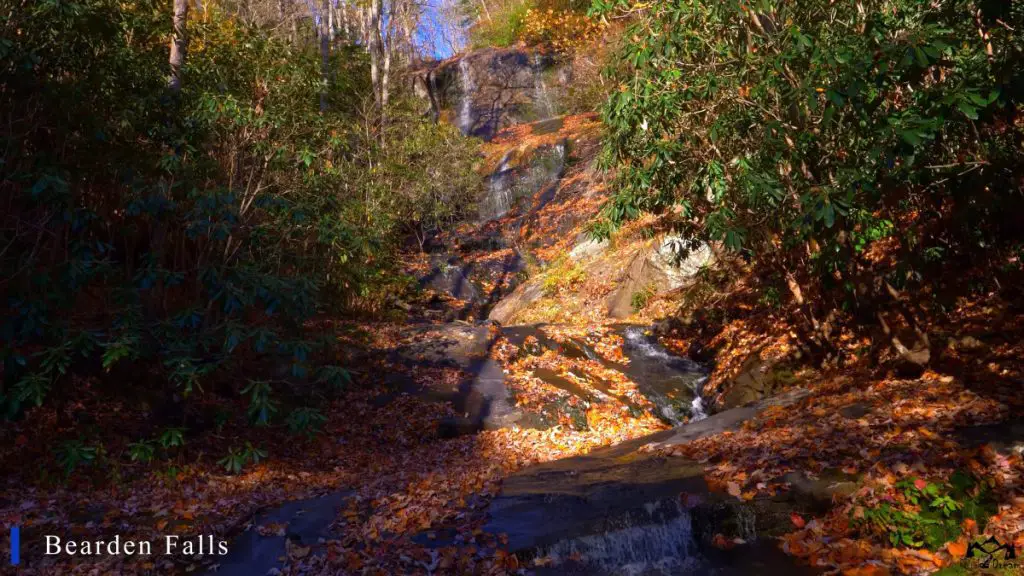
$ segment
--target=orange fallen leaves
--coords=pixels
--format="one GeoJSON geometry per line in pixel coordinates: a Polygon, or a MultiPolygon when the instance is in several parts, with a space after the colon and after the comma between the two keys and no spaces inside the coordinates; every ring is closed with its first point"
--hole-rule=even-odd
{"type": "Polygon", "coordinates": [[[958,540],[947,543],[946,550],[954,561],[958,561],[966,555],[968,546],[965,539],[958,540]]]}

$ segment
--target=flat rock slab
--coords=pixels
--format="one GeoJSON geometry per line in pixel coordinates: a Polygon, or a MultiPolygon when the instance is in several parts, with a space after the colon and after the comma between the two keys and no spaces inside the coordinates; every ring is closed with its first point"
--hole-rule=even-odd
{"type": "Polygon", "coordinates": [[[475,363],[486,357],[495,338],[490,332],[489,325],[483,324],[474,325],[462,322],[453,322],[445,324],[430,324],[417,327],[410,327],[409,333],[414,338],[413,342],[398,347],[391,353],[394,360],[411,364],[433,364],[455,366],[466,370],[475,363]]]}
{"type": "Polygon", "coordinates": [[[552,545],[561,540],[623,528],[639,513],[646,513],[652,521],[669,521],[678,513],[667,506],[663,510],[660,501],[678,499],[681,492],[707,492],[702,467],[681,458],[661,457],[635,452],[644,443],[633,441],[580,456],[529,467],[506,480],[500,496],[493,500],[489,509],[491,519],[484,529],[489,532],[507,534],[509,551],[521,552],[552,545]]]}
{"type": "Polygon", "coordinates": [[[704,437],[739,428],[741,424],[765,409],[772,406],[788,406],[796,403],[809,395],[809,391],[802,388],[795,388],[778,396],[765,399],[742,406],[717,413],[703,420],[676,428],[671,436],[662,441],[654,442],[652,448],[662,448],[690,442],[704,437]]]}
{"type": "Polygon", "coordinates": [[[353,492],[346,491],[328,494],[320,497],[289,502],[278,507],[258,513],[245,531],[229,545],[229,553],[205,574],[213,576],[263,576],[275,569],[281,569],[287,556],[287,540],[300,547],[312,547],[311,554],[322,553],[319,542],[331,537],[330,527],[337,517],[344,502],[353,492]],[[258,532],[260,527],[283,527],[283,535],[270,529],[264,537],[258,532]]]}

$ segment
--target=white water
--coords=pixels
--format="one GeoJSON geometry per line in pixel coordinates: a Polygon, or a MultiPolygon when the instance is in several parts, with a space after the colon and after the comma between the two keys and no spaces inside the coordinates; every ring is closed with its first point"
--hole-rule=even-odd
{"type": "Polygon", "coordinates": [[[533,61],[534,93],[534,99],[537,104],[542,104],[544,113],[543,118],[550,118],[555,115],[553,106],[550,98],[548,94],[548,90],[543,78],[541,61],[539,53],[534,53],[533,61]]]}
{"type": "Polygon", "coordinates": [[[690,422],[695,422],[707,418],[707,414],[704,410],[702,397],[696,394],[691,403],[691,411],[690,422]]]}
{"type": "Polygon", "coordinates": [[[507,151],[490,177],[486,196],[481,200],[479,214],[483,221],[500,218],[510,211],[521,198],[532,196],[554,182],[560,175],[565,164],[566,148],[563,143],[558,143],[549,151],[533,151],[529,166],[524,170],[520,168],[511,171],[509,167],[515,148],[507,151]]]}
{"type": "Polygon", "coordinates": [[[633,526],[600,534],[590,535],[559,542],[547,550],[547,555],[557,566],[569,560],[584,565],[590,574],[623,575],[657,574],[668,575],[696,572],[701,563],[697,558],[689,513],[684,512],[669,522],[633,526]]]}
{"type": "Polygon", "coordinates": [[[462,91],[458,126],[464,135],[468,135],[472,128],[472,96],[476,89],[475,82],[472,76],[472,71],[466,59],[461,57],[458,64],[459,71],[460,85],[462,91]]]}
{"type": "Polygon", "coordinates": [[[645,356],[656,359],[668,362],[674,359],[665,349],[652,342],[645,334],[643,328],[639,327],[629,327],[624,332],[625,338],[630,347],[640,352],[645,356]]]}
{"type": "Polygon", "coordinates": [[[488,195],[487,200],[490,205],[486,209],[485,213],[492,218],[499,218],[510,210],[512,202],[512,184],[510,176],[507,171],[514,149],[510,149],[502,157],[495,171],[490,178],[488,184],[488,195]]]}
{"type": "MultiPolygon", "coordinates": [[[[655,341],[647,336],[643,328],[639,327],[628,327],[623,333],[628,347],[651,359],[667,364],[676,364],[683,363],[687,364],[687,368],[695,371],[699,369],[696,364],[687,359],[672,355],[655,341]]],[[[707,417],[703,404],[702,389],[706,376],[693,381],[691,388],[694,395],[691,406],[690,422],[696,422],[707,417]]],[[[663,415],[674,423],[679,423],[678,416],[670,406],[664,406],[662,410],[663,415]]]]}

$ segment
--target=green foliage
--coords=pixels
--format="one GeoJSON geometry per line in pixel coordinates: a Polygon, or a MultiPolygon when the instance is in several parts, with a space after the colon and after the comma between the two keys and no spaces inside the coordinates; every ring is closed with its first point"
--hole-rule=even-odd
{"type": "Polygon", "coordinates": [[[140,440],[140,441],[129,444],[129,454],[131,461],[146,464],[151,463],[155,456],[156,443],[146,440],[140,440]]]}
{"type": "Polygon", "coordinates": [[[925,547],[934,550],[941,548],[945,543],[959,537],[964,519],[972,519],[983,530],[988,518],[996,512],[997,508],[987,488],[965,473],[958,471],[952,475],[948,483],[938,484],[913,477],[900,481],[896,487],[906,505],[893,502],[884,502],[875,507],[861,508],[862,515],[851,511],[854,527],[884,535],[892,546],[925,547]]]}
{"type": "Polygon", "coordinates": [[[524,31],[528,12],[536,4],[531,0],[509,0],[496,5],[489,10],[489,15],[484,15],[470,31],[470,43],[473,48],[498,47],[509,47],[519,41],[524,31]]]}
{"type": "MultiPolygon", "coordinates": [[[[909,0],[754,2],[685,1],[651,4],[637,11],[608,73],[616,87],[602,110],[607,132],[603,163],[616,169],[616,194],[606,205],[592,232],[605,237],[623,222],[646,212],[671,214],[680,233],[710,241],[825,285],[850,281],[866,264],[860,258],[874,242],[894,237],[907,249],[890,275],[893,281],[924,280],[938,252],[924,259],[927,245],[942,246],[941,259],[962,258],[1007,243],[1021,232],[1012,222],[1021,209],[1021,124],[1013,119],[1024,95],[1021,72],[1024,44],[1014,31],[1024,25],[1022,4],[949,0],[928,3],[909,0]],[[973,15],[980,11],[981,24],[991,37],[991,57],[973,15]]],[[[595,0],[591,14],[607,16],[631,6],[632,2],[595,0]]]]}
{"type": "Polygon", "coordinates": [[[83,440],[79,439],[65,442],[55,449],[56,460],[63,470],[67,478],[79,467],[91,465],[95,461],[98,451],[97,447],[86,445],[83,440]]]}
{"type": "Polygon", "coordinates": [[[310,407],[302,407],[292,411],[287,418],[286,422],[291,433],[304,435],[308,438],[315,436],[321,429],[328,419],[318,409],[310,407]]]}
{"type": "MultiPolygon", "coordinates": [[[[446,123],[432,124],[410,114],[393,118],[386,130],[390,145],[378,152],[374,170],[356,182],[356,186],[373,192],[383,203],[384,213],[405,232],[412,233],[422,243],[428,235],[449,229],[455,223],[474,213],[476,200],[483,181],[473,169],[479,157],[478,141],[464,137],[455,126],[446,123]]],[[[413,109],[413,104],[408,102],[409,110],[413,109]]],[[[393,278],[401,282],[396,273],[393,278]]]]}
{"type": "Polygon", "coordinates": [[[322,383],[326,383],[333,391],[338,392],[342,390],[352,382],[351,372],[341,367],[333,365],[325,365],[319,369],[317,382],[322,383]]]}
{"type": "Polygon", "coordinates": [[[249,394],[249,404],[247,411],[250,421],[257,425],[265,426],[269,424],[270,419],[278,410],[278,403],[271,398],[271,383],[268,381],[256,380],[251,380],[246,387],[242,390],[242,394],[249,394]]]}
{"type": "Polygon", "coordinates": [[[557,260],[545,271],[545,275],[542,284],[542,289],[547,296],[552,296],[564,290],[569,290],[574,288],[584,280],[586,273],[582,263],[574,262],[568,257],[563,256],[557,260]]]}
{"type": "Polygon", "coordinates": [[[247,441],[243,449],[238,449],[234,447],[230,448],[228,454],[218,461],[218,465],[222,466],[227,473],[234,474],[239,474],[249,464],[257,464],[268,456],[264,450],[257,448],[247,441]]]}
{"type": "Polygon", "coordinates": [[[631,296],[631,306],[634,312],[638,312],[647,306],[648,303],[652,300],[655,295],[655,293],[652,287],[648,286],[643,289],[633,293],[631,296]]]}
{"type": "MultiPolygon", "coordinates": [[[[168,36],[171,22],[166,5],[150,0],[125,4],[111,0],[5,3],[6,25],[0,29],[0,123],[11,128],[0,137],[0,247],[0,276],[5,296],[0,323],[0,407],[8,418],[41,404],[95,360],[114,381],[129,364],[156,373],[158,383],[185,396],[204,392],[203,383],[263,356],[290,363],[292,382],[309,380],[324,343],[302,341],[303,323],[319,311],[374,311],[407,285],[394,281],[395,249],[412,228],[423,234],[442,229],[464,214],[480,183],[472,172],[478,143],[458,136],[455,128],[426,121],[398,89],[386,123],[376,126],[362,115],[370,94],[368,60],[362,48],[337,46],[331,57],[327,112],[318,112],[321,84],[319,54],[238,21],[212,5],[189,24],[189,45],[182,92],[175,97],[166,90],[168,36]]],[[[253,421],[266,424],[277,409],[269,394],[247,387],[253,421]]],[[[339,367],[323,373],[326,382],[341,387],[349,378],[339,367]]]]}
{"type": "Polygon", "coordinates": [[[157,442],[163,450],[168,450],[172,448],[182,447],[185,443],[184,436],[185,429],[181,428],[168,428],[158,436],[157,442]]]}
{"type": "Polygon", "coordinates": [[[149,440],[143,439],[129,444],[128,449],[129,457],[132,462],[139,462],[144,464],[148,464],[154,461],[157,453],[157,448],[160,448],[166,456],[172,449],[184,447],[185,443],[185,428],[172,427],[166,429],[158,435],[155,439],[149,440]]]}

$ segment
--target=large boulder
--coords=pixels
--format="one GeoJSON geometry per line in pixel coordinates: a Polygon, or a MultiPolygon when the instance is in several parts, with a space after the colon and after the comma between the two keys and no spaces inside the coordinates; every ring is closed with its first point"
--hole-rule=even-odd
{"type": "Polygon", "coordinates": [[[516,314],[525,309],[531,304],[541,298],[544,294],[543,284],[540,279],[535,279],[520,285],[510,294],[498,302],[489,312],[488,319],[506,325],[516,314]]]}
{"type": "Polygon", "coordinates": [[[711,263],[713,259],[711,247],[702,242],[684,239],[677,236],[669,236],[661,241],[654,249],[637,252],[628,266],[616,289],[610,293],[606,300],[608,315],[613,318],[626,318],[634,312],[635,294],[642,293],[657,296],[680,288],[694,281],[702,267],[711,263]]]}

